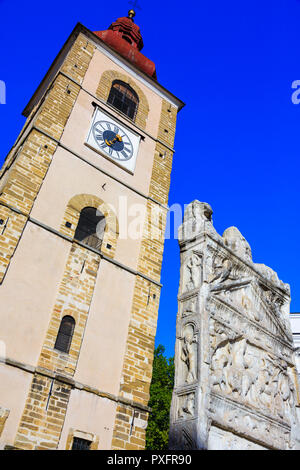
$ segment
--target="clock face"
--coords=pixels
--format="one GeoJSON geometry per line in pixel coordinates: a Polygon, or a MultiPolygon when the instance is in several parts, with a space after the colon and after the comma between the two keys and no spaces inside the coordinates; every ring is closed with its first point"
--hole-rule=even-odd
{"type": "Polygon", "coordinates": [[[134,174],[141,137],[134,129],[127,126],[98,107],[96,107],[89,130],[85,144],[86,145],[114,164],[123,168],[132,174],[134,174]]]}
{"type": "Polygon", "coordinates": [[[100,149],[106,153],[110,157],[118,161],[123,162],[130,160],[133,156],[134,151],[132,142],[124,130],[120,128],[117,124],[103,120],[97,120],[93,125],[92,130],[95,141],[100,149]]]}

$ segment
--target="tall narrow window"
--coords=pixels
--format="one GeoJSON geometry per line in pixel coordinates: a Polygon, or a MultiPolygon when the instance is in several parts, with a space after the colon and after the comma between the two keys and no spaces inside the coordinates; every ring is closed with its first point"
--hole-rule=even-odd
{"type": "Polygon", "coordinates": [[[69,353],[75,326],[75,321],[73,317],[69,316],[64,316],[61,322],[54,348],[56,349],[66,353],[69,353]]]}
{"type": "Polygon", "coordinates": [[[121,81],[117,80],[113,82],[108,99],[108,103],[109,103],[116,108],[133,120],[135,119],[137,112],[139,101],[138,97],[134,90],[128,85],[121,81]]]}
{"type": "Polygon", "coordinates": [[[91,207],[86,207],[81,211],[79,220],[76,231],[74,237],[77,240],[97,250],[100,250],[104,234],[105,226],[106,224],[104,215],[96,209],[91,207]]]}

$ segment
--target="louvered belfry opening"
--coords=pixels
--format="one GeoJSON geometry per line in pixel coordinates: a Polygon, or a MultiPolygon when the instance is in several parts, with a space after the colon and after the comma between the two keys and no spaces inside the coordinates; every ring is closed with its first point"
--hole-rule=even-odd
{"type": "Polygon", "coordinates": [[[62,352],[69,353],[75,326],[75,321],[73,317],[69,316],[65,316],[62,320],[60,326],[56,340],[54,348],[62,352]]]}
{"type": "Polygon", "coordinates": [[[97,250],[100,250],[104,234],[105,226],[105,218],[103,214],[95,208],[90,207],[86,207],[81,211],[79,220],[74,237],[77,240],[97,250]]]}
{"type": "Polygon", "coordinates": [[[85,439],[74,437],[72,446],[72,450],[90,450],[91,443],[92,442],[85,439]]]}
{"type": "Polygon", "coordinates": [[[139,100],[137,95],[131,87],[122,81],[117,80],[113,82],[108,99],[108,103],[116,108],[129,117],[130,119],[135,120],[138,108],[139,100]]]}

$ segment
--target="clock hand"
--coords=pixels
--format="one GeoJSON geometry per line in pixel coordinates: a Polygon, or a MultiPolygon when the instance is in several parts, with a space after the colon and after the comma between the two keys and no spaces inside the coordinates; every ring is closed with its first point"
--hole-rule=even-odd
{"type": "Polygon", "coordinates": [[[116,134],[115,138],[109,141],[106,138],[105,141],[108,146],[112,146],[116,141],[122,142],[122,137],[118,134],[116,134]]]}

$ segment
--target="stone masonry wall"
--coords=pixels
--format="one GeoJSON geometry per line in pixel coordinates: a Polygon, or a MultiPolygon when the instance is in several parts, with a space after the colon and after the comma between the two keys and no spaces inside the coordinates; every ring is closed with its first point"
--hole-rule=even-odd
{"type": "MultiPolygon", "coordinates": [[[[70,251],[69,257],[59,291],[38,365],[40,369],[47,368],[47,375],[53,373],[53,380],[38,372],[34,376],[28,394],[25,406],[15,441],[15,447],[23,449],[52,449],[57,447],[66,412],[71,386],[57,380],[57,373],[72,376],[75,369],[95,282],[100,256],[74,243],[70,251]],[[62,315],[70,314],[74,316],[76,323],[70,354],[66,358],[53,348],[62,315]]],[[[0,177],[0,282],[3,280],[11,259],[19,241],[32,208],[48,170],[57,147],[57,142],[61,137],[76,100],[95,48],[80,34],[76,40],[62,66],[62,71],[76,81],[78,85],[59,72],[41,101],[34,109],[27,121],[33,121],[35,127],[30,130],[21,147],[8,155],[0,177]]]]}
{"type": "MultiPolygon", "coordinates": [[[[100,260],[100,256],[81,246],[74,243],[71,248],[66,266],[52,314],[47,332],[38,363],[38,368],[53,372],[53,377],[59,375],[72,377],[75,372],[93,293],[100,260]],[[68,354],[54,349],[56,338],[62,318],[67,315],[73,317],[76,323],[70,349],[68,354]]],[[[68,403],[71,387],[61,384],[57,380],[51,395],[51,406],[47,407],[47,402],[50,392],[51,380],[37,373],[33,379],[19,427],[15,442],[15,446],[22,449],[56,448],[58,444],[68,403]],[[46,430],[48,440],[44,439],[46,430]]]]}
{"type": "Polygon", "coordinates": [[[9,415],[9,410],[5,409],[1,407],[0,408],[0,438],[3,432],[6,421],[9,415]]]}
{"type": "MultiPolygon", "coordinates": [[[[81,87],[64,76],[58,74],[44,97],[43,102],[34,119],[35,126],[49,134],[49,138],[34,129],[30,131],[21,148],[15,151],[15,155],[10,153],[4,164],[0,177],[0,219],[5,229],[0,230],[0,283],[2,282],[11,259],[21,236],[34,202],[38,194],[57,147],[57,143],[50,138],[60,139],[81,87]],[[6,205],[21,211],[22,216],[11,210],[7,211],[6,205]]],[[[79,83],[83,80],[94,51],[94,46],[87,42],[83,35],[79,35],[68,55],[61,69],[79,83]]]]}
{"type": "Polygon", "coordinates": [[[23,145],[15,162],[4,177],[6,181],[3,181],[3,185],[0,197],[0,218],[2,222],[0,226],[0,283],[3,281],[5,274],[20,238],[35,200],[51,162],[54,153],[56,149],[56,144],[50,139],[36,131],[32,131],[23,145]],[[21,212],[21,214],[13,210],[14,209],[21,212]]]}
{"type": "Polygon", "coordinates": [[[16,448],[24,450],[49,450],[56,449],[60,436],[64,421],[71,390],[71,386],[62,383],[57,380],[51,379],[40,374],[36,373],[33,378],[19,427],[14,444],[16,448]]]}
{"type": "MultiPolygon", "coordinates": [[[[155,338],[160,294],[160,286],[137,276],[136,280],[124,362],[119,395],[144,406],[148,405],[151,380],[155,338]]],[[[162,141],[157,143],[152,172],[149,195],[162,203],[167,204],[170,182],[170,176],[172,164],[172,153],[168,147],[173,147],[176,123],[176,111],[164,101],[162,107],[158,138],[162,141]]],[[[164,244],[164,239],[167,211],[156,203],[149,200],[147,206],[147,217],[145,224],[138,266],[138,270],[159,283],[160,277],[164,244]]],[[[140,450],[145,448],[145,435],[148,417],[147,411],[140,413],[138,409],[118,405],[112,444],[113,449],[140,450]],[[133,413],[139,413],[138,421],[133,420],[133,413]]]]}
{"type": "MultiPolygon", "coordinates": [[[[31,384],[15,441],[15,447],[23,449],[55,449],[59,441],[72,386],[72,377],[75,370],[96,278],[100,256],[75,243],[71,248],[39,360],[38,367],[31,384]],[[74,316],[76,323],[70,354],[66,357],[53,349],[61,318],[66,314],[74,316]],[[59,381],[60,374],[70,378],[70,385],[59,381]]],[[[1,209],[0,221],[0,283],[4,276],[51,162],[57,143],[60,139],[78,95],[80,88],[95,48],[80,34],[60,69],[66,76],[58,73],[40,104],[29,118],[34,120],[35,129],[30,131],[18,153],[9,157],[4,166],[1,181],[0,205],[1,209]]],[[[112,444],[113,449],[143,449],[145,444],[145,432],[148,418],[146,409],[149,399],[149,389],[151,381],[154,345],[160,292],[160,286],[137,275],[120,387],[120,396],[141,406],[118,404],[112,444]]],[[[167,205],[172,159],[176,120],[176,110],[163,100],[149,196],[167,205]]],[[[160,277],[167,210],[149,199],[147,207],[147,216],[137,270],[159,283],[160,277]]],[[[110,71],[102,75],[97,93],[100,98],[107,99],[113,79],[125,79],[137,91],[140,100],[135,124],[145,130],[149,107],[146,96],[131,78],[110,71]]],[[[112,252],[107,251],[107,256],[114,256],[116,233],[111,236],[112,252]]],[[[79,215],[71,211],[74,219],[79,215]]]]}

